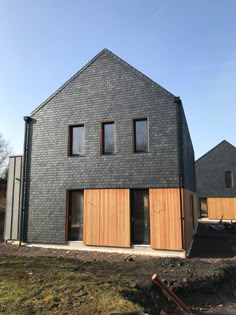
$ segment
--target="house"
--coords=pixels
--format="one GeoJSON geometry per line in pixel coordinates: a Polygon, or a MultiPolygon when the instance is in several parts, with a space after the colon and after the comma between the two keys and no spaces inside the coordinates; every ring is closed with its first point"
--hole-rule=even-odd
{"type": "Polygon", "coordinates": [[[6,181],[0,178],[0,241],[3,238],[4,226],[5,211],[6,205],[6,181]]]}
{"type": "Polygon", "coordinates": [[[207,217],[210,219],[236,219],[236,185],[235,187],[236,180],[235,176],[236,172],[236,147],[224,140],[196,161],[196,177],[197,193],[199,200],[199,204],[201,217],[207,217]]]}
{"type": "MultiPolygon", "coordinates": [[[[34,110],[30,116],[25,117],[25,134],[24,157],[22,176],[21,203],[17,234],[17,238],[26,242],[37,243],[71,244],[71,242],[81,242],[88,246],[132,248],[141,244],[156,250],[168,250],[185,252],[190,244],[197,217],[194,152],[181,100],[144,75],[108,50],[104,49],[42,104],[34,110]]],[[[4,239],[9,239],[10,235],[6,233],[4,239]]]]}

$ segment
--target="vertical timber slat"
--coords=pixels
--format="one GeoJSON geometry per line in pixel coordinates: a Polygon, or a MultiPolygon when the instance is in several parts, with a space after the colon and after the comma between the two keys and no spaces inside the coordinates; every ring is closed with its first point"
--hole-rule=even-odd
{"type": "Polygon", "coordinates": [[[224,220],[235,220],[236,216],[236,198],[207,198],[208,214],[208,218],[211,219],[219,219],[219,220],[223,217],[224,220]]]}
{"type": "Polygon", "coordinates": [[[170,250],[182,250],[181,229],[180,207],[180,203],[179,188],[171,188],[169,189],[149,189],[150,207],[150,217],[151,239],[151,246],[153,249],[170,250]]]}
{"type": "Polygon", "coordinates": [[[87,245],[121,247],[130,247],[130,214],[129,193],[129,189],[95,189],[93,190],[84,190],[85,201],[84,204],[84,243],[87,245]]]}
{"type": "Polygon", "coordinates": [[[192,240],[193,235],[194,231],[193,226],[193,218],[194,220],[194,224],[196,228],[196,226],[198,217],[197,204],[197,200],[196,193],[188,190],[186,189],[181,189],[182,197],[182,205],[184,221],[184,226],[183,224],[184,229],[183,234],[184,232],[184,249],[186,249],[187,250],[192,240]],[[190,205],[190,198],[191,194],[193,196],[194,214],[194,218],[192,217],[190,205]]]}

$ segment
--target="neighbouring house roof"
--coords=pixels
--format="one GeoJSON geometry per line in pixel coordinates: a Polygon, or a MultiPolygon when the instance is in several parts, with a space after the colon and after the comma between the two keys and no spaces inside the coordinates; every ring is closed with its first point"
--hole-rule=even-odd
{"type": "Polygon", "coordinates": [[[135,72],[138,75],[143,77],[144,79],[149,81],[164,91],[170,96],[175,97],[175,95],[174,95],[164,88],[151,79],[135,68],[107,49],[105,48],[93,58],[83,67],[74,75],[67,81],[57,90],[50,96],[40,105],[29,115],[32,116],[36,113],[43,107],[55,96],[61,91],[70,83],[76,78],[86,69],[102,55],[105,53],[109,54],[113,57],[120,62],[129,66],[131,70],[135,72]]]}
{"type": "Polygon", "coordinates": [[[232,144],[225,140],[224,140],[218,144],[210,150],[204,154],[199,158],[196,160],[196,164],[197,163],[203,158],[214,151],[218,149],[219,147],[224,146],[229,147],[236,150],[236,147],[232,145],[232,144]]]}

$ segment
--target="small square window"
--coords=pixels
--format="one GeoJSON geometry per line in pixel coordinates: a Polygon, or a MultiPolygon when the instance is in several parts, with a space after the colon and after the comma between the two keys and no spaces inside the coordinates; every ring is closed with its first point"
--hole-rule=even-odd
{"type": "Polygon", "coordinates": [[[225,171],[225,187],[228,188],[232,188],[233,186],[233,172],[231,171],[225,171]]]}
{"type": "Polygon", "coordinates": [[[79,155],[84,154],[85,149],[84,148],[84,125],[79,125],[75,126],[69,126],[69,155],[71,156],[75,156],[79,155]]]}
{"type": "Polygon", "coordinates": [[[114,152],[114,122],[106,122],[102,123],[102,154],[113,154],[114,152]]]}
{"type": "Polygon", "coordinates": [[[134,152],[139,153],[144,152],[148,152],[148,133],[147,118],[143,118],[145,119],[135,119],[133,122],[134,143],[134,152]]]}

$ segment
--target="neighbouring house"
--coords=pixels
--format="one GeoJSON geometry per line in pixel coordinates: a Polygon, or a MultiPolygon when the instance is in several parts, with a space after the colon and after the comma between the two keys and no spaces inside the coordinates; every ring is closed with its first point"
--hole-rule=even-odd
{"type": "MultiPolygon", "coordinates": [[[[5,232],[5,239],[16,238],[25,242],[38,243],[70,244],[77,241],[89,246],[97,246],[131,248],[137,245],[146,245],[155,250],[168,250],[185,252],[190,245],[197,218],[197,202],[196,197],[194,152],[181,100],[144,75],[108,50],[104,49],[42,104],[34,110],[30,116],[25,117],[25,138],[22,174],[21,203],[18,191],[16,196],[20,211],[14,217],[19,217],[19,222],[12,228],[9,215],[6,225],[13,235],[5,232]]],[[[14,216],[14,209],[10,208],[12,215],[14,216]]],[[[16,161],[12,161],[10,165],[15,165],[16,161]]]]}
{"type": "Polygon", "coordinates": [[[235,178],[236,172],[236,147],[224,140],[196,161],[196,177],[197,193],[199,200],[200,213],[201,217],[207,217],[210,219],[229,219],[236,220],[236,182],[235,178]]]}
{"type": "Polygon", "coordinates": [[[9,156],[9,164],[8,177],[7,186],[6,209],[5,218],[4,239],[6,240],[10,239],[11,240],[17,240],[21,237],[19,235],[20,227],[19,225],[21,221],[21,214],[20,212],[21,208],[22,182],[23,179],[22,174],[22,156],[9,156]]]}
{"type": "Polygon", "coordinates": [[[5,216],[6,200],[6,188],[7,186],[6,181],[0,178],[0,239],[4,238],[3,237],[4,231],[4,220],[5,216]]]}

